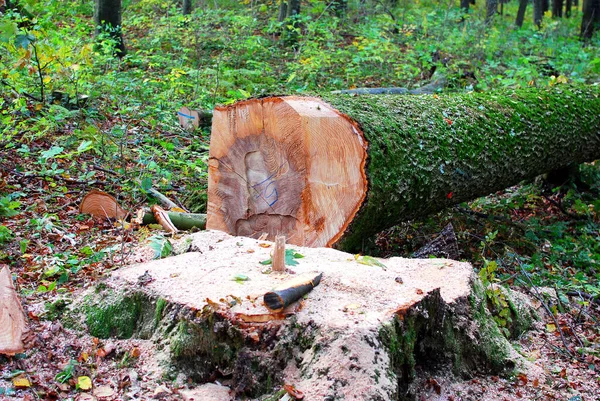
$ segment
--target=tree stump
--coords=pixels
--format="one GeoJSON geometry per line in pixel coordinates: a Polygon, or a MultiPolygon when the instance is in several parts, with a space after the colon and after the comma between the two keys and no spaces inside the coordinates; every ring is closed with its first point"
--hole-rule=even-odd
{"type": "MultiPolygon", "coordinates": [[[[273,393],[284,384],[292,384],[305,395],[305,400],[342,399],[378,400],[404,399],[409,385],[422,368],[427,376],[438,369],[448,369],[459,375],[482,373],[498,374],[511,369],[518,358],[489,313],[484,289],[469,264],[442,259],[423,260],[396,258],[379,260],[385,267],[361,264],[354,256],[334,249],[292,247],[303,256],[293,268],[296,274],[265,274],[260,262],[269,259],[273,244],[244,237],[232,237],[219,231],[207,231],[191,235],[193,252],[124,268],[114,273],[107,284],[92,290],[72,307],[72,313],[86,313],[85,321],[91,334],[97,337],[144,338],[161,349],[169,366],[164,367],[173,375],[181,373],[198,383],[209,382],[216,371],[227,374],[238,399],[254,398],[273,393]],[[305,277],[317,270],[322,276],[313,276],[312,291],[282,310],[269,310],[263,302],[263,295],[298,277],[305,277]],[[140,277],[153,278],[140,286],[140,277]],[[234,278],[242,275],[246,278],[241,283],[234,278]]],[[[511,307],[511,322],[530,322],[531,316],[527,311],[511,307]]],[[[526,324],[513,334],[519,336],[526,324]]]]}

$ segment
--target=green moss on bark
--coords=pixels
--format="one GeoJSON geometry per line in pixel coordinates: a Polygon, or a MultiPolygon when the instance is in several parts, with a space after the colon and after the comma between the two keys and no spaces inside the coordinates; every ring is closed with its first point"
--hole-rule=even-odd
{"type": "Polygon", "coordinates": [[[107,338],[111,337],[122,338],[131,338],[134,333],[142,312],[142,304],[143,300],[141,295],[136,293],[129,295],[111,293],[109,296],[105,297],[102,302],[97,303],[88,298],[85,306],[86,324],[91,335],[101,338],[107,338]]]}
{"type": "Polygon", "coordinates": [[[358,123],[369,144],[367,172],[369,191],[366,199],[346,234],[336,246],[347,251],[359,249],[365,237],[408,219],[432,213],[450,205],[473,199],[507,187],[540,174],[575,163],[600,159],[600,92],[599,88],[555,87],[547,89],[531,88],[505,92],[457,94],[425,96],[363,95],[324,95],[323,99],[358,123]]]}
{"type": "Polygon", "coordinates": [[[391,372],[397,379],[401,394],[405,391],[415,376],[417,364],[424,369],[434,368],[444,365],[450,366],[456,375],[469,375],[475,372],[501,373],[514,367],[510,345],[499,329],[486,307],[484,288],[479,281],[475,279],[473,293],[466,299],[456,301],[450,306],[444,303],[438,290],[433,292],[409,310],[399,315],[389,324],[384,326],[379,333],[380,339],[389,352],[391,372]],[[467,320],[466,316],[472,316],[473,320],[467,320]]]}

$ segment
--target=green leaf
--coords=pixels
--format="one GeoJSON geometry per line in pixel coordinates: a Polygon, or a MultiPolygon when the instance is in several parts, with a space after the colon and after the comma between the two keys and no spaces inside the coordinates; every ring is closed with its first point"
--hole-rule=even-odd
{"type": "Polygon", "coordinates": [[[58,155],[64,151],[64,148],[59,146],[53,146],[53,147],[46,151],[41,152],[41,158],[45,160],[52,158],[58,155]]]}
{"type": "Polygon", "coordinates": [[[20,34],[22,35],[17,35],[14,40],[14,43],[17,48],[21,47],[25,49],[28,47],[31,42],[35,41],[35,37],[33,35],[29,34],[20,34]]]}
{"type": "Polygon", "coordinates": [[[82,153],[92,148],[93,146],[93,142],[88,140],[84,140],[78,147],[76,152],[78,153],[82,153]]]}
{"type": "Polygon", "coordinates": [[[149,240],[149,247],[155,251],[154,258],[155,259],[165,258],[171,254],[173,250],[172,245],[168,239],[161,235],[154,235],[149,240]]]}
{"type": "Polygon", "coordinates": [[[264,261],[258,262],[262,265],[268,265],[272,264],[272,259],[270,258],[264,261]]]}
{"type": "Polygon", "coordinates": [[[147,191],[151,189],[153,185],[152,180],[150,177],[144,177],[141,181],[141,188],[145,191],[147,191]]]}
{"type": "Polygon", "coordinates": [[[357,262],[364,265],[381,267],[384,270],[388,269],[385,265],[376,259],[370,256],[365,255],[358,258],[357,257],[357,262]]]}
{"type": "Polygon", "coordinates": [[[12,38],[16,35],[18,31],[18,27],[16,23],[12,21],[7,19],[6,21],[0,22],[0,41],[3,42],[9,42],[11,38],[12,38]]]}
{"type": "Polygon", "coordinates": [[[27,248],[28,245],[30,241],[26,239],[24,239],[19,242],[20,248],[21,253],[24,254],[26,252],[27,248]]]}

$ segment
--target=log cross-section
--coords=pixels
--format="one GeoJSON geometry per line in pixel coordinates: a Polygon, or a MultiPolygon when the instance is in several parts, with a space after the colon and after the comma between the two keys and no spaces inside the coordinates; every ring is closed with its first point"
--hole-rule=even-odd
{"type": "Polygon", "coordinates": [[[325,94],[322,100],[312,97],[273,97],[248,100],[217,109],[214,114],[210,149],[207,227],[238,235],[256,237],[267,231],[272,241],[275,235],[286,235],[290,244],[309,246],[332,246],[349,251],[358,252],[370,236],[399,222],[433,213],[446,207],[497,191],[547,172],[600,158],[600,92],[598,86],[579,87],[559,86],[548,88],[531,88],[489,93],[461,93],[426,96],[325,94]]]}
{"type": "Polygon", "coordinates": [[[278,235],[285,235],[291,244],[307,246],[331,246],[345,230],[362,203],[367,190],[365,170],[367,144],[361,132],[351,120],[317,98],[272,97],[241,102],[231,106],[217,108],[214,113],[210,150],[208,191],[209,195],[207,228],[221,230],[237,235],[257,237],[267,232],[271,241],[278,235]]]}

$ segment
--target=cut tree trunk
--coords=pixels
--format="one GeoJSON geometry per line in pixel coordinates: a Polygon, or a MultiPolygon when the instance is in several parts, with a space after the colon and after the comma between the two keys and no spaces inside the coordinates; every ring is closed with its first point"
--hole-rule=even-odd
{"type": "MultiPolygon", "coordinates": [[[[269,258],[272,244],[213,231],[193,234],[191,247],[197,251],[124,268],[114,272],[108,282],[92,290],[71,307],[73,321],[85,321],[91,335],[102,338],[112,337],[149,339],[148,346],[157,345],[165,357],[161,366],[170,377],[180,375],[197,383],[213,381],[215,372],[230,376],[229,384],[235,392],[227,399],[281,399],[273,396],[283,384],[292,384],[309,400],[390,400],[409,399],[406,391],[411,381],[450,371],[467,376],[482,373],[496,374],[510,371],[519,358],[499,329],[488,309],[485,290],[468,263],[436,259],[421,260],[397,258],[381,260],[386,267],[360,264],[353,255],[326,248],[294,248],[304,256],[294,268],[295,274],[264,274],[260,262],[269,258]],[[248,277],[242,285],[231,279],[240,273],[248,277]],[[140,286],[140,277],[153,278],[140,286]],[[317,270],[323,275],[307,275],[317,270]],[[288,306],[280,310],[280,302],[288,306]],[[76,314],[86,314],[84,320],[76,314]]],[[[534,314],[509,294],[510,315],[508,331],[516,338],[531,324],[534,314]]]]}
{"type": "Polygon", "coordinates": [[[321,98],[295,97],[271,97],[244,101],[215,109],[210,143],[207,227],[238,235],[257,237],[266,232],[272,240],[277,235],[286,235],[288,243],[306,246],[335,246],[341,249],[357,251],[367,237],[402,221],[436,212],[448,206],[489,194],[551,170],[600,158],[600,91],[596,88],[553,87],[548,89],[532,88],[501,93],[478,93],[411,97],[384,95],[371,96],[325,95],[321,98]]]}
{"type": "Polygon", "coordinates": [[[23,335],[27,331],[25,317],[18,297],[12,282],[12,278],[8,266],[0,264],[0,354],[14,355],[13,354],[24,352],[23,335]]]}

